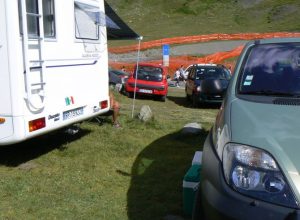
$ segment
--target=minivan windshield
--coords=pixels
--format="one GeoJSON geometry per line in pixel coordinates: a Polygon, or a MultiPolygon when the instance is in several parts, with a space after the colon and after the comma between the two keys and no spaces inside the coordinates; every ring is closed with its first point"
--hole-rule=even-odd
{"type": "Polygon", "coordinates": [[[197,69],[196,76],[196,80],[201,80],[209,78],[222,79],[229,80],[231,76],[230,75],[229,71],[224,68],[215,66],[209,67],[203,66],[198,66],[197,69]]]}
{"type": "Polygon", "coordinates": [[[269,44],[255,45],[246,56],[247,56],[246,62],[243,65],[241,74],[239,79],[238,90],[239,94],[267,96],[285,96],[300,97],[300,43],[284,43],[278,44],[269,44]]]}
{"type": "MultiPolygon", "coordinates": [[[[163,72],[162,68],[150,66],[139,66],[138,68],[137,75],[137,79],[142,80],[150,81],[154,81],[158,82],[162,81],[163,77],[163,72]]],[[[134,72],[134,79],[136,76],[136,72],[134,72]]]]}

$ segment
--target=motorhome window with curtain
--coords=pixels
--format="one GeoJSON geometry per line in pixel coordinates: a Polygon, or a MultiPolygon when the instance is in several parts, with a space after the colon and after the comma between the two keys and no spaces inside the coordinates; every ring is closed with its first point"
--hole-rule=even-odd
{"type": "Polygon", "coordinates": [[[75,18],[75,35],[77,39],[99,40],[99,27],[98,23],[100,11],[98,7],[91,5],[86,4],[76,1],[74,2],[75,18]]]}

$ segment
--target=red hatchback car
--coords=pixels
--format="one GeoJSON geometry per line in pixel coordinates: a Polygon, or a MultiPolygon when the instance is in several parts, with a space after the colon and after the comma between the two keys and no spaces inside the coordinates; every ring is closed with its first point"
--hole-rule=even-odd
{"type": "Polygon", "coordinates": [[[137,94],[142,95],[148,95],[160,97],[161,100],[165,102],[168,91],[167,73],[167,69],[164,67],[160,65],[156,64],[150,64],[142,63],[137,66],[139,67],[135,66],[133,74],[131,74],[126,83],[125,88],[126,91],[129,97],[133,97],[134,90],[137,94]]]}

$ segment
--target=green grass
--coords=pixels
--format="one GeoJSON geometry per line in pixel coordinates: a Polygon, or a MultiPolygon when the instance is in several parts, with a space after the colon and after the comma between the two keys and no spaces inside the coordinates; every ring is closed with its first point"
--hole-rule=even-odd
{"type": "Polygon", "coordinates": [[[116,97],[122,104],[120,119],[123,129],[114,129],[111,124],[111,117],[103,117],[105,123],[100,126],[94,121],[85,122],[81,125],[82,131],[77,135],[73,136],[57,133],[30,140],[23,143],[0,148],[0,198],[0,219],[161,219],[168,215],[174,215],[183,216],[182,209],[182,179],[190,164],[195,151],[201,149],[206,136],[215,118],[217,108],[194,109],[185,101],[184,90],[170,87],[169,98],[165,103],[148,99],[139,99],[135,101],[137,114],[143,104],[149,105],[154,113],[154,120],[144,124],[135,118],[131,119],[131,105],[133,100],[116,93],[116,97]],[[196,122],[203,124],[203,132],[196,136],[184,136],[180,132],[185,123],[196,122]]]}
{"type": "MultiPolygon", "coordinates": [[[[159,0],[141,0],[137,1],[129,0],[106,0],[125,21],[131,27],[138,33],[143,36],[145,41],[170,37],[217,33],[238,33],[261,32],[296,31],[300,31],[300,24],[298,21],[298,15],[300,11],[300,1],[296,0],[258,0],[254,1],[238,0],[167,0],[163,1],[159,0]]],[[[127,41],[122,43],[112,41],[112,45],[137,43],[134,41],[127,41]]]]}

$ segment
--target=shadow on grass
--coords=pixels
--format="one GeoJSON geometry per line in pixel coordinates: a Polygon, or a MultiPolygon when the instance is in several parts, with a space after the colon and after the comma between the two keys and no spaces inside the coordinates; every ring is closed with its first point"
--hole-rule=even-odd
{"type": "Polygon", "coordinates": [[[88,130],[81,130],[75,135],[68,135],[63,132],[55,132],[45,135],[34,138],[20,143],[6,146],[0,146],[0,165],[3,165],[11,167],[16,167],[23,163],[25,163],[29,161],[39,157],[52,151],[56,149],[62,150],[66,149],[63,146],[68,143],[76,140],[81,138],[91,132],[88,130]]]}
{"type": "MultiPolygon", "coordinates": [[[[191,164],[195,151],[201,150],[208,132],[204,131],[199,135],[183,135],[179,132],[173,133],[165,136],[155,141],[145,148],[138,156],[133,165],[131,175],[131,184],[127,196],[128,218],[132,220],[145,219],[168,219],[167,216],[175,216],[185,218],[182,209],[183,205],[182,190],[182,182],[184,176],[191,164]]],[[[121,175],[126,175],[122,173],[121,175]]]]}
{"type": "Polygon", "coordinates": [[[168,96],[168,99],[178,105],[181,106],[189,108],[194,108],[205,109],[219,109],[221,105],[221,103],[206,103],[198,104],[198,106],[197,107],[193,107],[192,102],[193,101],[188,101],[186,97],[180,97],[172,96],[168,96]]]}
{"type": "Polygon", "coordinates": [[[168,98],[167,96],[168,100],[172,101],[176,104],[180,106],[191,108],[192,108],[192,103],[188,101],[186,97],[169,96],[168,96],[168,98]]]}

